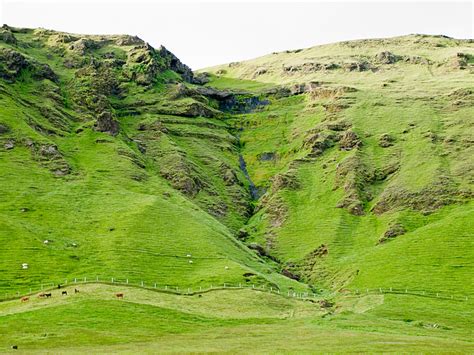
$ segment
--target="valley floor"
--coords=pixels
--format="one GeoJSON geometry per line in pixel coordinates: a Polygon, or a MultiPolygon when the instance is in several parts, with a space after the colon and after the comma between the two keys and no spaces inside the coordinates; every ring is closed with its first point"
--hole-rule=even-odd
{"type": "Polygon", "coordinates": [[[445,300],[427,300],[421,313],[417,306],[409,310],[403,308],[403,304],[423,304],[409,299],[416,296],[392,295],[373,295],[338,298],[332,310],[321,308],[317,303],[290,299],[274,294],[249,290],[218,290],[200,295],[186,296],[159,293],[139,288],[94,284],[81,285],[79,294],[74,294],[74,287],[66,288],[69,296],[63,296],[55,289],[51,299],[41,299],[34,295],[27,303],[16,300],[0,302],[0,352],[8,352],[12,345],[17,345],[20,352],[51,353],[93,353],[217,352],[247,353],[302,352],[433,352],[468,353],[474,351],[470,321],[457,317],[456,326],[450,321],[449,314],[472,308],[471,302],[460,302],[445,300]],[[125,294],[123,300],[115,299],[118,292],[125,294]]]}

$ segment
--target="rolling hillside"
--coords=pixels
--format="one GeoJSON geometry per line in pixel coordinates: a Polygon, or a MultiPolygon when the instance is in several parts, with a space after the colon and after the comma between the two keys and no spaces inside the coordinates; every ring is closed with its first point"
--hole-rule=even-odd
{"type": "Polygon", "coordinates": [[[472,352],[474,251],[473,150],[474,134],[474,42],[441,36],[413,35],[394,38],[353,41],[270,54],[260,58],[205,69],[194,73],[165,47],[154,48],[140,38],[126,35],[106,36],[77,35],[42,29],[23,29],[4,26],[0,29],[0,243],[0,297],[31,294],[31,300],[20,304],[17,299],[0,302],[0,347],[19,342],[31,350],[58,351],[135,351],[137,346],[156,351],[314,351],[388,351],[393,341],[409,352],[443,348],[472,352]],[[286,291],[280,295],[246,289],[218,290],[200,295],[171,295],[124,285],[124,283],[194,288],[229,284],[286,291]],[[36,299],[40,284],[62,284],[75,278],[102,281],[117,280],[122,285],[83,284],[79,295],[59,299],[59,291],[53,291],[53,299],[36,299]],[[293,299],[288,290],[315,295],[312,300],[293,299]],[[56,324],[43,329],[44,319],[69,321],[56,324]],[[110,296],[125,289],[124,303],[110,296]],[[76,343],[68,344],[72,330],[79,336],[76,343]],[[31,324],[29,334],[23,334],[21,324],[31,324]],[[122,325],[130,321],[134,332],[122,325]]]}

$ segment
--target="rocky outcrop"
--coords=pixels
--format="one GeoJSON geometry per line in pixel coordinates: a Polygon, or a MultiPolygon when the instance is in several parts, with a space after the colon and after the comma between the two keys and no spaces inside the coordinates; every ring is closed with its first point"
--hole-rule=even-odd
{"type": "Polygon", "coordinates": [[[97,120],[95,126],[95,130],[100,132],[104,132],[110,134],[114,136],[118,134],[119,132],[119,122],[114,119],[112,114],[107,111],[103,111],[97,118],[97,120]]]}
{"type": "Polygon", "coordinates": [[[161,58],[161,59],[165,61],[165,66],[170,69],[181,75],[184,80],[188,82],[193,82],[194,76],[192,70],[186,65],[181,62],[174,54],[167,50],[164,46],[160,46],[157,52],[161,58]]]}
{"type": "Polygon", "coordinates": [[[40,63],[32,59],[26,57],[22,54],[14,50],[6,48],[0,48],[0,77],[9,82],[15,82],[23,70],[30,70],[32,78],[37,80],[48,79],[54,82],[58,80],[57,76],[47,64],[40,63]]]}
{"type": "Polygon", "coordinates": [[[17,40],[13,33],[12,32],[9,26],[5,25],[3,25],[0,29],[0,41],[4,41],[3,42],[8,44],[15,45],[17,44],[17,40]]]}
{"type": "Polygon", "coordinates": [[[319,131],[316,128],[316,132],[312,133],[312,131],[304,141],[304,147],[312,149],[308,157],[316,157],[322,154],[327,149],[335,145],[338,140],[339,136],[337,133],[329,131],[319,131]]]}
{"type": "Polygon", "coordinates": [[[341,150],[349,151],[355,148],[359,148],[361,145],[361,141],[358,136],[355,132],[351,130],[346,130],[342,135],[339,140],[339,145],[341,150]]]}
{"type": "Polygon", "coordinates": [[[378,53],[375,58],[376,58],[376,61],[382,64],[393,64],[402,59],[402,57],[394,54],[391,52],[387,51],[383,51],[383,52],[378,53]]]}
{"type": "Polygon", "coordinates": [[[297,171],[293,169],[289,169],[286,173],[276,174],[272,179],[272,192],[275,193],[280,190],[284,188],[292,190],[298,189],[300,186],[297,176],[297,171]]]}

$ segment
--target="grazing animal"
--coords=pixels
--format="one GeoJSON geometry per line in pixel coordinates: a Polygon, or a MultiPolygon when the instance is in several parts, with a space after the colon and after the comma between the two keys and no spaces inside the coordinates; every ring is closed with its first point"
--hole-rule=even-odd
{"type": "Polygon", "coordinates": [[[38,295],[38,298],[43,298],[46,296],[44,295],[46,294],[42,293],[38,295]]]}
{"type": "Polygon", "coordinates": [[[62,291],[62,295],[68,295],[67,291],[62,291]]]}
{"type": "Polygon", "coordinates": [[[22,304],[24,302],[27,302],[29,299],[29,297],[22,297],[21,300],[22,304]]]}
{"type": "Polygon", "coordinates": [[[118,299],[123,299],[124,295],[123,293],[117,293],[116,296],[118,299]]]}
{"type": "Polygon", "coordinates": [[[18,346],[16,345],[14,345],[10,347],[13,349],[16,350],[18,349],[18,346]]]}
{"type": "Polygon", "coordinates": [[[47,298],[51,298],[52,296],[52,294],[50,293],[46,293],[43,295],[47,298]]]}
{"type": "Polygon", "coordinates": [[[61,285],[59,283],[57,286],[58,289],[61,289],[61,285]]]}
{"type": "Polygon", "coordinates": [[[79,291],[80,290],[76,289],[74,290],[75,294],[79,293],[79,291]]]}

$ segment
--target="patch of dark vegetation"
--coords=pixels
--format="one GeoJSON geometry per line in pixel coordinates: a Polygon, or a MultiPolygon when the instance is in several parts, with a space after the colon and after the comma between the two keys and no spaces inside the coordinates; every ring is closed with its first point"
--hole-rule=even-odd
{"type": "Polygon", "coordinates": [[[10,128],[7,124],[1,123],[0,124],[0,134],[10,133],[8,132],[10,132],[10,128]]]}
{"type": "Polygon", "coordinates": [[[385,148],[389,147],[394,145],[395,139],[393,136],[387,133],[383,133],[379,138],[379,146],[385,148]]]}

